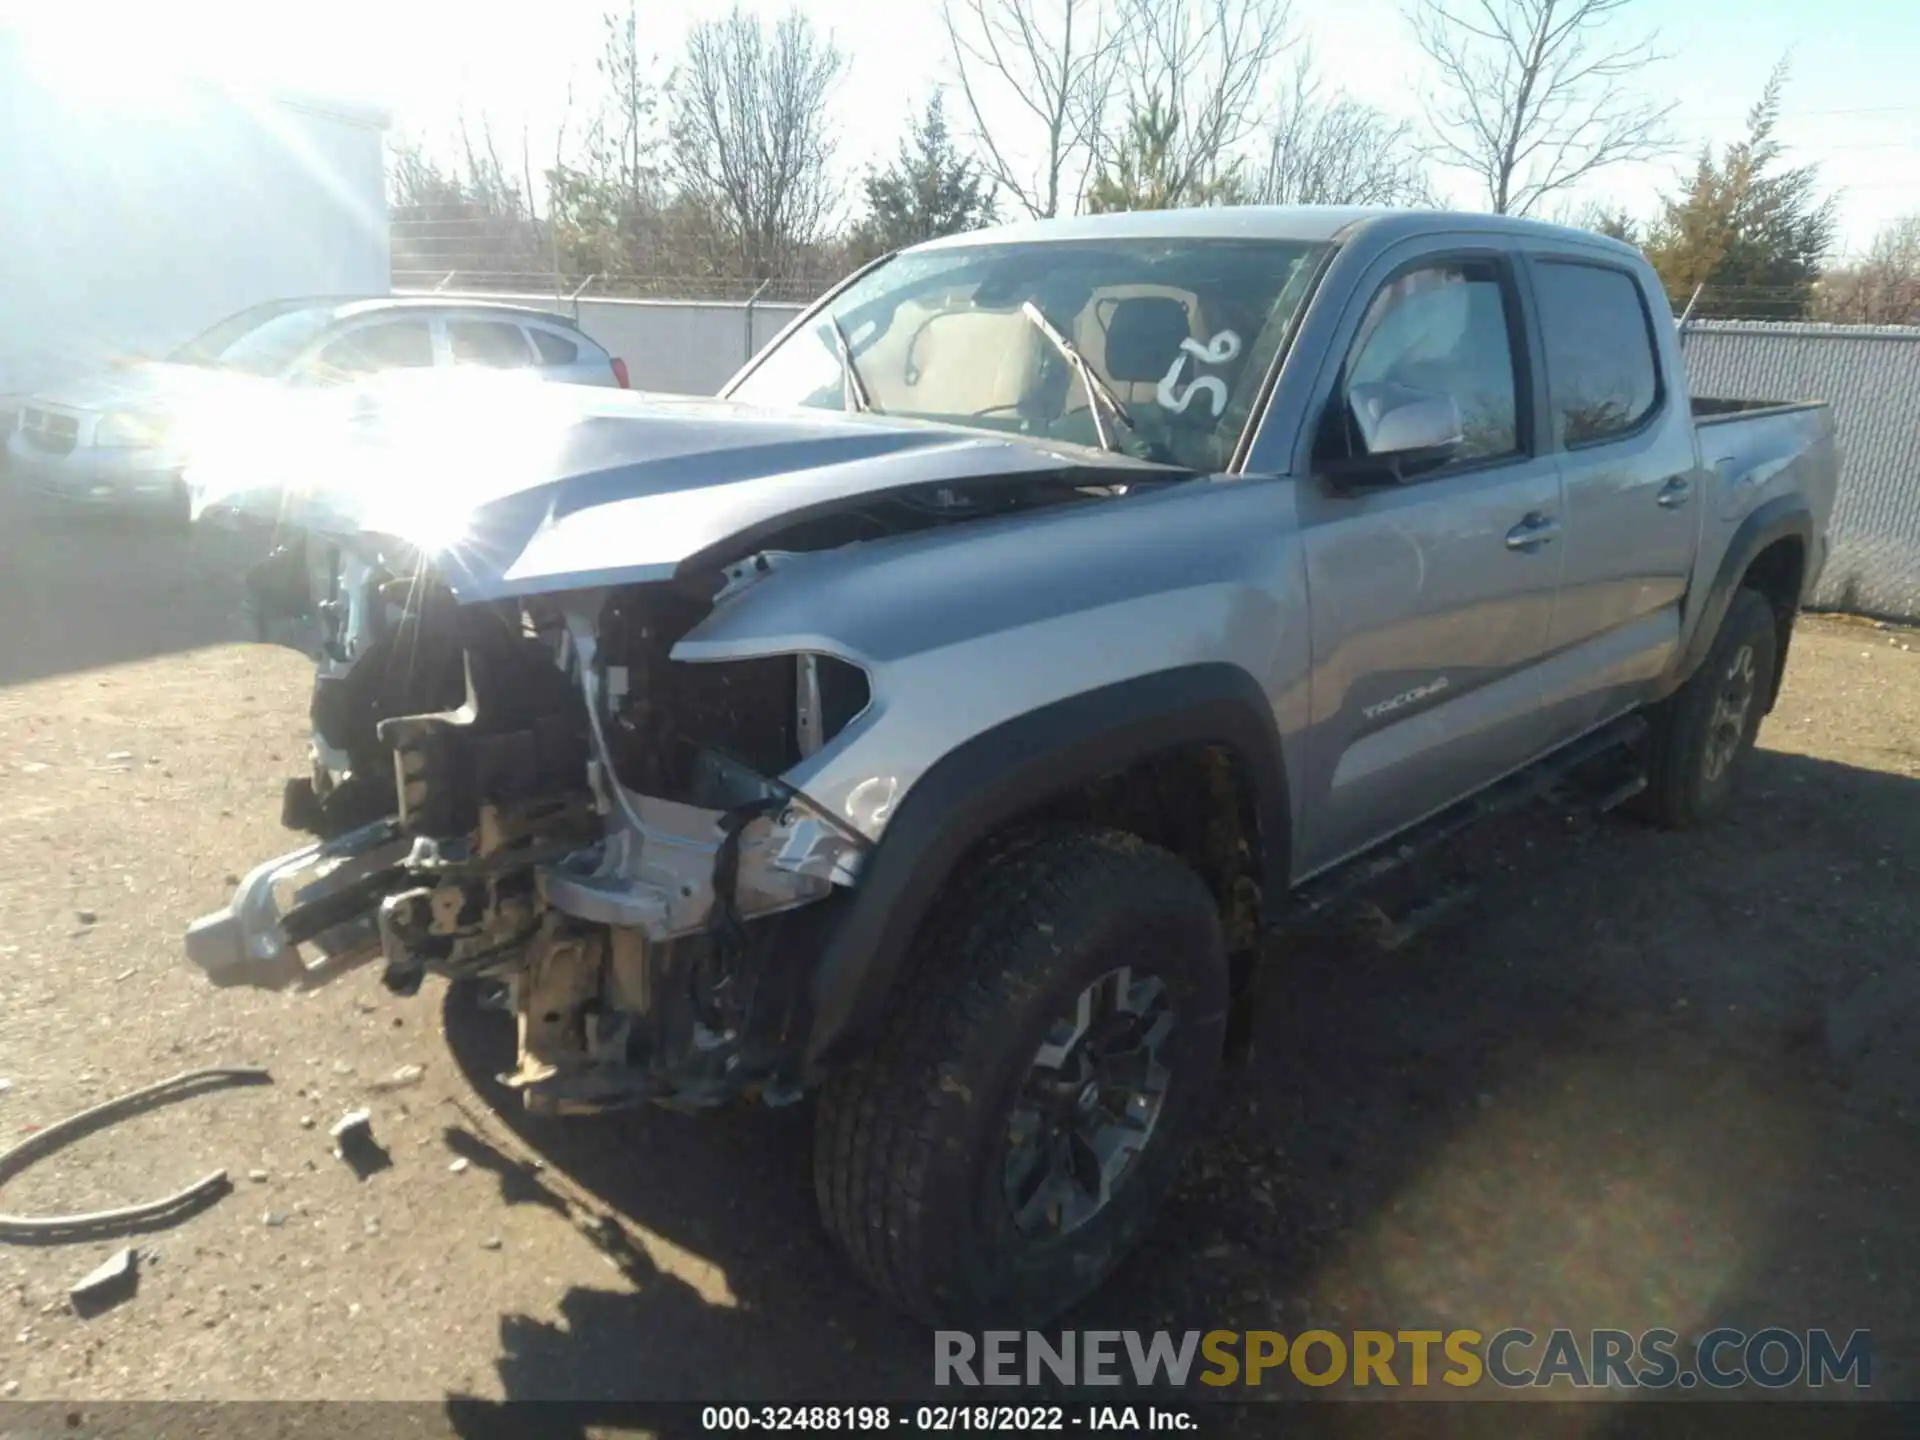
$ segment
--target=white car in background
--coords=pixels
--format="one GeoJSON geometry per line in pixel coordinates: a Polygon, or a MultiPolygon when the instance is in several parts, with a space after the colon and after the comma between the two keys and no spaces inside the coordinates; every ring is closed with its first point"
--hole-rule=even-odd
{"type": "Polygon", "coordinates": [[[5,443],[11,472],[24,493],[47,508],[149,513],[185,521],[190,505],[184,471],[196,446],[254,411],[262,386],[289,391],[344,385],[393,371],[459,368],[522,372],[546,381],[627,387],[625,361],[611,356],[562,314],[504,304],[419,298],[306,298],[273,300],[232,315],[158,361],[142,362],[50,389],[24,401],[5,443]]]}

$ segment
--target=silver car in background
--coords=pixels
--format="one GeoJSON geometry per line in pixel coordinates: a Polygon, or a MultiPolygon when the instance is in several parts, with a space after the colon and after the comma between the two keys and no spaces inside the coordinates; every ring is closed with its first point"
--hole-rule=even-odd
{"type": "Polygon", "coordinates": [[[626,387],[627,368],[560,314],[503,304],[403,298],[306,297],[271,301],[228,317],[158,361],[141,363],[68,383],[25,399],[6,439],[8,465],[22,491],[45,508],[154,514],[185,522],[190,507],[183,475],[196,439],[243,414],[260,386],[313,387],[345,384],[386,372],[460,367],[526,372],[546,381],[626,387]]]}

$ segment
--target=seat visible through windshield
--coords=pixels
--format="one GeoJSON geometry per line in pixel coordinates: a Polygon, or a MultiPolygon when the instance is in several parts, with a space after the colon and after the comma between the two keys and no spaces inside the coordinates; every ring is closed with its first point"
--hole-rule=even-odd
{"type": "MultiPolygon", "coordinates": [[[[906,254],[861,277],[830,303],[867,400],[874,411],[1087,446],[1099,445],[1103,421],[1116,449],[1140,458],[1211,472],[1227,465],[1251,413],[1267,370],[1305,291],[1318,246],[1288,241],[1157,239],[966,246],[906,254]],[[1090,396],[1076,366],[1024,309],[1031,304],[1118,399],[1122,414],[1090,396]]],[[[731,392],[735,399],[766,405],[843,409],[849,397],[833,325],[824,312],[788,336],[731,392]]]]}

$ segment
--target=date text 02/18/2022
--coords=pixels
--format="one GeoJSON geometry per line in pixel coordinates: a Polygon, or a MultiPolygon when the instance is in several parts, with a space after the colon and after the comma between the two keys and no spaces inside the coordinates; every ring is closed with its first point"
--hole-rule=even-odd
{"type": "Polygon", "coordinates": [[[701,1411],[701,1429],[711,1432],[907,1431],[917,1433],[1036,1431],[1192,1432],[1198,1428],[1192,1412],[1178,1407],[1114,1405],[938,1405],[896,1408],[885,1405],[706,1406],[701,1411]]]}

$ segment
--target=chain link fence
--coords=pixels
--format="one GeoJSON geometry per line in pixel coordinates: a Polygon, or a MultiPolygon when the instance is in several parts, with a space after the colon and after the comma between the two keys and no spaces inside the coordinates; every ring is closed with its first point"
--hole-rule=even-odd
{"type": "Polygon", "coordinates": [[[581,297],[805,304],[832,284],[848,268],[838,254],[801,252],[789,267],[794,273],[763,280],[727,274],[700,263],[701,247],[667,223],[586,246],[580,237],[546,219],[483,213],[471,205],[412,206],[395,213],[389,224],[393,289],[398,293],[448,293],[536,295],[562,300],[581,297]]]}
{"type": "Polygon", "coordinates": [[[1695,393],[1743,398],[1827,400],[1834,412],[1840,458],[1840,484],[1830,528],[1832,551],[1813,600],[1817,607],[1920,623],[1920,328],[1699,320],[1689,327],[1684,345],[1688,370],[1695,393]]]}

